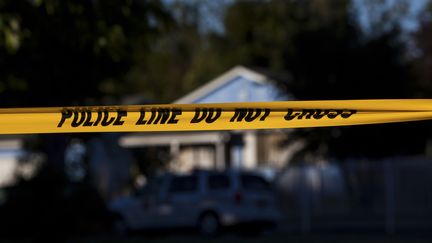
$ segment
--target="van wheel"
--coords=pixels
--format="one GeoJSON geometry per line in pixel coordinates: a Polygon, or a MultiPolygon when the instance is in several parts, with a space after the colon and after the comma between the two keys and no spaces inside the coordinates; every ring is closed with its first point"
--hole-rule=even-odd
{"type": "Polygon", "coordinates": [[[220,229],[220,225],[219,218],[216,214],[211,212],[207,212],[202,215],[199,219],[198,223],[198,227],[199,233],[203,236],[209,237],[213,237],[217,235],[219,233],[220,229]]]}
{"type": "Polygon", "coordinates": [[[128,228],[124,219],[118,219],[113,223],[114,233],[119,237],[123,237],[127,235],[128,233],[128,228]]]}

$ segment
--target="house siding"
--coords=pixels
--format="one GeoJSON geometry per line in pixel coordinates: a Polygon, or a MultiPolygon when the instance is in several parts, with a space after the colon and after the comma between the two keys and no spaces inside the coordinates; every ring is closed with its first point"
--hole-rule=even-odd
{"type": "Polygon", "coordinates": [[[278,88],[270,83],[263,83],[250,80],[241,76],[237,76],[231,80],[220,87],[201,97],[196,99],[191,103],[213,103],[236,102],[259,102],[280,100],[284,100],[288,98],[288,96],[282,94],[278,88]]]}

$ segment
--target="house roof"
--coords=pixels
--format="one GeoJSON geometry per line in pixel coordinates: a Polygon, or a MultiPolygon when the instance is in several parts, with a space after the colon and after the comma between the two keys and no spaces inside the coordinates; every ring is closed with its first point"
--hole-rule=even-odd
{"type": "Polygon", "coordinates": [[[174,101],[173,103],[178,104],[184,103],[182,104],[192,103],[196,100],[209,94],[215,90],[221,87],[235,79],[235,78],[240,76],[249,80],[253,82],[262,83],[272,82],[279,81],[286,82],[290,80],[290,76],[286,74],[284,79],[280,78],[281,75],[274,75],[267,71],[264,71],[264,69],[254,69],[242,66],[236,66],[219,76],[200,87],[188,94],[174,101]]]}

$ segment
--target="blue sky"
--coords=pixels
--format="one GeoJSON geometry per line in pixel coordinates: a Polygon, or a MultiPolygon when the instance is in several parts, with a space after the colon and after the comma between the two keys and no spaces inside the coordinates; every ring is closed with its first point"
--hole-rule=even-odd
{"type": "MultiPolygon", "coordinates": [[[[405,33],[410,33],[417,30],[419,26],[419,16],[431,0],[352,0],[351,11],[354,13],[355,19],[359,24],[364,34],[372,36],[384,32],[390,28],[392,23],[397,22],[401,27],[405,33]],[[383,15],[389,13],[388,22],[384,23],[380,21],[383,15]],[[401,6],[406,5],[406,11],[402,11],[401,6]]],[[[184,2],[188,4],[194,5],[198,4],[200,13],[202,17],[200,25],[201,30],[205,32],[209,30],[223,33],[224,30],[222,21],[224,8],[237,0],[162,0],[168,6],[176,2],[184,2]]]]}
{"type": "Polygon", "coordinates": [[[398,23],[402,30],[406,33],[410,33],[418,30],[420,16],[425,9],[426,6],[431,0],[352,0],[352,10],[356,16],[355,20],[358,22],[361,28],[366,35],[373,35],[382,33],[391,28],[393,23],[398,23]],[[386,21],[382,21],[384,16],[386,21]]]}

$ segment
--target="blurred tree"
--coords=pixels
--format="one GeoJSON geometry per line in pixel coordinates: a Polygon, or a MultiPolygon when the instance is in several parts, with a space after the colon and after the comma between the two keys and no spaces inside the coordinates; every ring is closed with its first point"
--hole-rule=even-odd
{"type": "Polygon", "coordinates": [[[170,31],[165,32],[156,39],[150,53],[138,52],[136,56],[137,63],[134,64],[127,75],[127,83],[133,90],[137,90],[150,98],[165,102],[170,102],[184,94],[223,71],[228,66],[219,64],[218,56],[224,55],[224,53],[219,53],[212,40],[222,35],[218,29],[209,27],[212,24],[202,21],[208,18],[207,14],[210,8],[222,9],[221,4],[224,5],[224,1],[168,1],[167,5],[176,22],[170,31]]]}
{"type": "Polygon", "coordinates": [[[51,239],[57,242],[68,242],[65,240],[75,237],[105,233],[110,229],[110,224],[112,217],[106,209],[104,202],[95,190],[86,183],[75,184],[73,188],[68,184],[63,175],[46,164],[39,169],[38,175],[27,180],[23,179],[15,186],[4,189],[7,195],[7,199],[5,203],[1,205],[0,210],[2,217],[0,224],[0,239],[10,239],[44,241],[51,239]]]}
{"type": "Polygon", "coordinates": [[[178,16],[176,20],[175,27],[157,38],[153,44],[150,53],[141,52],[137,52],[136,57],[137,63],[133,65],[127,76],[127,84],[144,93],[147,97],[165,102],[169,102],[183,90],[182,84],[182,80],[190,66],[191,60],[196,49],[200,48],[202,40],[198,32],[198,14],[197,7],[193,5],[183,4],[179,4],[171,5],[171,12],[177,12],[178,16]]]}
{"type": "MultiPolygon", "coordinates": [[[[218,51],[225,54],[219,61],[220,65],[229,64],[241,64],[264,67],[276,72],[287,70],[291,72],[294,81],[284,88],[300,100],[410,98],[415,93],[410,74],[410,63],[405,59],[406,47],[399,37],[401,29],[398,24],[386,23],[386,29],[372,38],[364,38],[364,34],[359,23],[355,21],[355,13],[349,0],[325,1],[319,0],[275,1],[258,2],[240,1],[234,3],[227,10],[224,23],[226,32],[218,51]]],[[[307,155],[348,157],[353,156],[376,157],[392,155],[417,154],[424,151],[425,134],[421,132],[422,125],[416,124],[397,124],[381,126],[367,126],[336,128],[297,129],[290,134],[291,140],[304,139],[306,145],[300,155],[300,159],[307,155]]],[[[393,21],[400,21],[400,17],[384,18],[393,21]]],[[[406,13],[401,9],[400,13],[406,13]]]]}
{"type": "Polygon", "coordinates": [[[414,77],[417,81],[415,84],[416,96],[421,97],[430,97],[432,93],[432,1],[430,1],[427,10],[422,17],[421,27],[418,32],[414,36],[418,44],[419,52],[420,52],[417,57],[414,61],[413,69],[414,77]]]}
{"type": "MultiPolygon", "coordinates": [[[[118,96],[129,93],[140,93],[150,98],[166,102],[185,93],[230,67],[240,64],[263,67],[275,72],[290,71],[295,81],[285,88],[299,99],[351,99],[374,98],[403,98],[425,96],[428,89],[428,49],[427,25],[418,37],[425,54],[418,59],[414,68],[420,81],[412,82],[410,61],[403,58],[406,53],[405,40],[400,39],[402,16],[407,15],[410,6],[407,0],[398,0],[395,9],[386,7],[387,1],[348,0],[240,1],[225,4],[226,10],[223,14],[223,29],[204,29],[201,21],[207,13],[201,9],[210,9],[215,3],[211,1],[116,1],[28,0],[24,1],[0,0],[0,96],[3,106],[44,106],[69,105],[108,95],[118,96]],[[369,32],[373,38],[365,38],[365,29],[361,22],[365,11],[356,10],[360,6],[371,16],[369,32]]],[[[416,153],[422,146],[417,144],[401,142],[397,139],[405,125],[367,126],[351,128],[328,128],[296,130],[294,135],[307,139],[313,152],[317,147],[321,151],[344,151],[362,148],[377,156],[394,153],[394,148],[401,147],[398,153],[416,153]],[[386,144],[384,148],[377,148],[376,144],[386,144]]],[[[416,134],[419,129],[403,135],[420,142],[423,138],[415,139],[409,134],[416,134]]]]}
{"type": "MultiPolygon", "coordinates": [[[[174,22],[170,13],[160,1],[82,0],[0,0],[0,94],[1,106],[6,107],[33,106],[59,106],[95,103],[105,96],[117,96],[132,90],[124,83],[126,73],[136,61],[137,53],[149,53],[159,35],[172,27],[174,22]]],[[[38,156],[40,169],[30,178],[18,176],[16,186],[7,189],[7,201],[0,209],[2,217],[1,235],[11,234],[17,236],[32,237],[37,236],[53,238],[101,231],[110,223],[104,203],[87,178],[84,182],[74,183],[66,180],[64,172],[64,153],[69,135],[44,135],[39,137],[28,150],[28,161],[23,161],[23,165],[31,164],[36,154],[38,156]]],[[[85,140],[99,134],[93,134],[80,136],[85,140]]]]}
{"type": "Polygon", "coordinates": [[[351,6],[353,17],[360,29],[365,39],[375,38],[380,36],[397,28],[402,30],[402,35],[415,31],[419,24],[418,19],[422,13],[428,0],[413,1],[409,0],[382,0],[378,1],[370,0],[351,0],[351,6]]]}
{"type": "Polygon", "coordinates": [[[46,106],[69,105],[76,103],[83,103],[87,99],[96,99],[106,95],[120,94],[129,88],[122,85],[124,75],[134,62],[134,52],[148,52],[156,36],[168,28],[172,23],[172,19],[167,11],[159,1],[129,1],[111,0],[106,1],[64,0],[28,0],[22,1],[0,0],[0,96],[2,100],[2,106],[46,106]]]}

